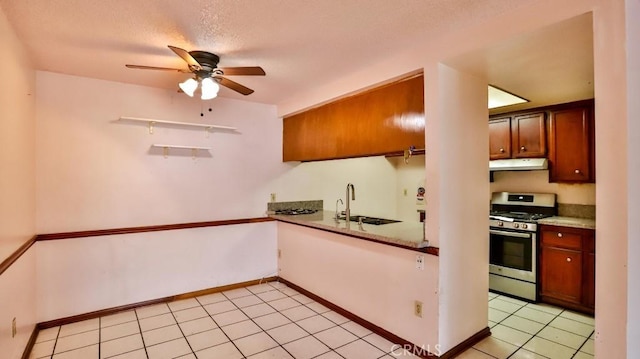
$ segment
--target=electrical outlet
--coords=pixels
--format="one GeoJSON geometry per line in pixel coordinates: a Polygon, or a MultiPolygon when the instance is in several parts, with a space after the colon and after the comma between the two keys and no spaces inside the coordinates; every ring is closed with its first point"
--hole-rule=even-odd
{"type": "Polygon", "coordinates": [[[417,299],[414,303],[414,312],[415,316],[422,318],[423,316],[423,304],[421,301],[417,301],[417,299]]]}
{"type": "Polygon", "coordinates": [[[416,258],[416,269],[420,270],[424,270],[424,255],[417,255],[416,258]]]}
{"type": "Polygon", "coordinates": [[[270,196],[270,202],[275,202],[276,200],[276,193],[271,193],[270,196]]]}
{"type": "Polygon", "coordinates": [[[14,317],[12,321],[11,331],[12,333],[12,338],[16,336],[17,332],[17,327],[16,318],[14,317]]]}

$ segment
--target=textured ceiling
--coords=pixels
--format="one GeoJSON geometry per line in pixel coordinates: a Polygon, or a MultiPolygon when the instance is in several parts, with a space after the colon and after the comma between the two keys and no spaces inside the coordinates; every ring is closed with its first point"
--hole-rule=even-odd
{"type": "Polygon", "coordinates": [[[244,97],[225,89],[221,90],[221,96],[266,103],[278,104],[288,97],[317,85],[330,82],[426,38],[466,24],[471,20],[481,21],[521,5],[528,1],[498,0],[320,0],[313,1],[285,0],[0,0],[0,5],[31,56],[37,69],[101,79],[172,89],[189,75],[168,72],[126,69],[123,65],[130,64],[185,68],[183,61],[168,49],[167,44],[190,50],[202,50],[216,53],[221,57],[220,66],[263,66],[267,77],[230,77],[256,90],[254,94],[244,97]]]}

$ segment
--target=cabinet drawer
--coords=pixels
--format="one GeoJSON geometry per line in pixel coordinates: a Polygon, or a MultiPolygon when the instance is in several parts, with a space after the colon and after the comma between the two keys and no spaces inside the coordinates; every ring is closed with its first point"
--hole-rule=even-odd
{"type": "Polygon", "coordinates": [[[582,248],[582,236],[578,234],[574,233],[567,232],[559,230],[560,231],[542,231],[541,235],[542,245],[546,246],[550,246],[570,249],[581,250],[582,248]]]}

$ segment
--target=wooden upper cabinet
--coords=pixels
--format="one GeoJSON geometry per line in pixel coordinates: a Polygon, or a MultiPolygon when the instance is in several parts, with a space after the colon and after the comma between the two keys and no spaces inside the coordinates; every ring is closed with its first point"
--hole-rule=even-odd
{"type": "Polygon", "coordinates": [[[491,160],[511,158],[511,117],[504,117],[493,119],[489,122],[489,134],[490,158],[491,160]]]}
{"type": "Polygon", "coordinates": [[[511,123],[512,137],[512,157],[517,158],[537,158],[546,156],[546,142],[545,119],[545,112],[514,116],[511,123]]]}
{"type": "Polygon", "coordinates": [[[592,112],[593,102],[585,102],[579,107],[550,111],[549,128],[549,142],[550,182],[594,182],[595,178],[594,163],[594,151],[593,120],[592,112]]]}
{"type": "Polygon", "coordinates": [[[514,158],[533,158],[546,157],[546,147],[545,112],[539,112],[537,113],[510,115],[494,116],[490,118],[489,126],[490,160],[514,158]]]}
{"type": "Polygon", "coordinates": [[[412,145],[417,149],[425,149],[424,94],[424,79],[421,74],[410,78],[386,85],[297,114],[285,117],[283,121],[283,161],[308,161],[381,155],[400,155],[412,145]]]}
{"type": "Polygon", "coordinates": [[[592,99],[521,111],[491,115],[489,125],[490,160],[510,158],[540,158],[547,157],[549,161],[549,181],[574,183],[595,182],[595,150],[594,117],[594,100],[592,99]]]}

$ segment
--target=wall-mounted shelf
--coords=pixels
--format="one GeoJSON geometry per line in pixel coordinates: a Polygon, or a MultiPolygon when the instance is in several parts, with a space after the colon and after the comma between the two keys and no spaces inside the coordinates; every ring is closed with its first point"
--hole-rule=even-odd
{"type": "Polygon", "coordinates": [[[150,134],[154,134],[153,133],[154,126],[159,125],[168,125],[188,127],[199,128],[203,128],[207,137],[212,130],[236,131],[238,129],[234,127],[216,125],[206,124],[192,123],[172,121],[152,119],[132,117],[120,117],[119,120],[121,121],[138,122],[143,122],[148,123],[149,131],[150,134]]]}
{"type": "Polygon", "coordinates": [[[198,150],[206,151],[210,151],[211,149],[210,147],[190,146],[177,145],[163,144],[152,144],[151,147],[154,148],[162,148],[163,150],[164,157],[167,158],[169,154],[169,150],[172,149],[190,149],[192,153],[193,158],[197,157],[198,150]]]}

